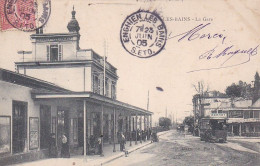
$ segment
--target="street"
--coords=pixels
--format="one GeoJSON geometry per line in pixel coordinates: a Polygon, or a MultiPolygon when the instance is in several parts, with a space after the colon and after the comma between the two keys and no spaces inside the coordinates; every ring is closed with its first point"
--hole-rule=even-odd
{"type": "Polygon", "coordinates": [[[199,137],[195,137],[191,135],[187,135],[180,133],[179,134],[176,130],[172,130],[167,133],[160,136],[159,142],[153,143],[139,150],[133,152],[127,157],[123,157],[106,164],[110,166],[119,165],[135,166],[138,165],[153,165],[157,166],[166,165],[172,166],[187,165],[187,166],[194,165],[217,166],[221,165],[242,166],[254,166],[259,165],[260,161],[260,139],[255,140],[248,138],[246,140],[238,139],[232,139],[232,137],[229,137],[227,143],[211,143],[200,141],[199,137]]]}

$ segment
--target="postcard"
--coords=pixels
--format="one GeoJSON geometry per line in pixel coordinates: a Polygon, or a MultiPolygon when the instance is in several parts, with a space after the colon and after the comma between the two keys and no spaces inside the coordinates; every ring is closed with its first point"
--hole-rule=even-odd
{"type": "Polygon", "coordinates": [[[169,166],[182,165],[259,165],[260,151],[260,66],[259,48],[260,40],[260,2],[256,0],[96,0],[0,0],[0,165],[134,165],[165,165],[169,166]]]}

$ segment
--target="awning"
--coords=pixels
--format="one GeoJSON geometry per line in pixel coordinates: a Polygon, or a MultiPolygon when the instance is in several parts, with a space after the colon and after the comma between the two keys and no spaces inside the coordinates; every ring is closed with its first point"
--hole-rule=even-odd
{"type": "Polygon", "coordinates": [[[56,93],[42,93],[32,92],[32,97],[34,100],[49,99],[85,99],[90,101],[106,104],[110,104],[108,105],[119,107],[136,112],[143,114],[150,115],[154,114],[153,113],[144,109],[128,104],[111,98],[106,97],[102,95],[96,94],[92,92],[74,92],[56,93]]]}

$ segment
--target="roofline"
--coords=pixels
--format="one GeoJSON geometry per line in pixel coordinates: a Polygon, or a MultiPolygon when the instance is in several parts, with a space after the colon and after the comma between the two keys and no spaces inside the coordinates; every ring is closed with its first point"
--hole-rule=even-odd
{"type": "MultiPolygon", "coordinates": [[[[95,64],[97,66],[101,68],[103,67],[102,65],[93,60],[65,60],[63,61],[57,61],[53,62],[49,61],[40,61],[24,62],[15,62],[15,65],[18,65],[20,67],[27,66],[31,67],[44,66],[54,66],[58,65],[62,66],[63,65],[67,65],[71,66],[72,64],[75,65],[95,64]]],[[[106,71],[112,76],[116,79],[120,78],[119,77],[117,74],[117,73],[112,72],[111,70],[107,69],[106,71]]]]}
{"type": "Polygon", "coordinates": [[[50,90],[66,92],[69,92],[70,90],[63,88],[57,85],[50,82],[49,82],[39,79],[29,76],[15,72],[1,68],[0,69],[0,80],[7,82],[9,82],[14,84],[23,85],[21,86],[31,87],[17,77],[21,77],[25,79],[30,82],[31,82],[31,85],[39,86],[45,89],[50,90]],[[9,75],[4,75],[4,74],[8,74],[9,75]],[[13,76],[15,77],[12,77],[13,76]]]}
{"type": "Polygon", "coordinates": [[[53,37],[56,36],[54,37],[58,36],[62,37],[63,36],[76,36],[80,34],[78,33],[74,32],[76,33],[70,33],[72,32],[68,33],[70,32],[66,33],[49,33],[35,34],[31,34],[30,37],[37,37],[35,38],[40,37],[47,37],[51,36],[53,37]]]}
{"type": "Polygon", "coordinates": [[[260,110],[259,106],[258,108],[256,107],[237,107],[235,108],[228,108],[220,109],[224,111],[235,110],[260,110]]]}
{"type": "Polygon", "coordinates": [[[137,107],[123,102],[106,97],[102,95],[96,94],[92,92],[75,92],[57,93],[33,93],[32,91],[32,98],[35,99],[53,99],[70,98],[75,98],[88,99],[92,99],[104,102],[110,104],[116,105],[122,107],[126,107],[124,108],[130,109],[141,112],[141,113],[150,114],[150,115],[154,113],[153,112],[137,107]]]}
{"type": "Polygon", "coordinates": [[[217,98],[215,99],[220,98],[228,99],[231,98],[227,96],[217,97],[208,97],[204,96],[203,98],[203,96],[199,98],[204,99],[210,98],[208,99],[217,98]]]}

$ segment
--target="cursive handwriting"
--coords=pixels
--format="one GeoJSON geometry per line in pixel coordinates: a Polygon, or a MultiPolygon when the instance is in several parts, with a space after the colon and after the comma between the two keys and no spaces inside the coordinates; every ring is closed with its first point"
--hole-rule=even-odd
{"type": "Polygon", "coordinates": [[[206,24],[201,24],[190,30],[186,32],[173,36],[172,37],[172,32],[170,32],[169,36],[168,34],[168,39],[176,38],[177,37],[181,37],[178,39],[178,43],[179,42],[185,39],[186,37],[188,41],[191,41],[197,39],[201,39],[205,38],[210,39],[217,38],[222,39],[222,44],[224,44],[224,42],[227,37],[228,36],[225,36],[221,33],[213,33],[215,34],[208,33],[204,34],[206,33],[200,34],[200,32],[203,28],[204,29],[210,25],[212,23],[208,23],[206,24]]]}
{"type": "Polygon", "coordinates": [[[215,56],[214,54],[217,47],[217,46],[210,50],[206,52],[199,56],[199,59],[204,59],[206,58],[208,60],[216,58],[227,57],[228,55],[228,57],[221,65],[221,66],[225,64],[227,62],[234,56],[240,54],[245,54],[249,56],[249,57],[253,56],[257,54],[257,50],[259,45],[253,48],[254,47],[252,47],[248,49],[233,49],[234,47],[234,45],[233,45],[226,47],[224,50],[219,53],[218,52],[215,56]]]}
{"type": "Polygon", "coordinates": [[[200,60],[204,59],[208,60],[219,59],[226,57],[227,58],[223,60],[225,61],[219,66],[212,68],[208,68],[193,70],[186,73],[189,73],[199,71],[216,69],[227,68],[236,66],[241,65],[247,63],[251,60],[251,57],[257,55],[257,53],[259,45],[255,46],[257,47],[252,47],[245,49],[237,49],[233,48],[235,47],[234,45],[230,45],[222,50],[220,53],[216,53],[216,48],[219,46],[217,46],[210,50],[200,55],[199,58],[200,60]],[[248,57],[248,59],[240,62],[236,64],[230,65],[225,65],[226,63],[232,59],[232,58],[237,55],[247,55],[248,57]]]}

